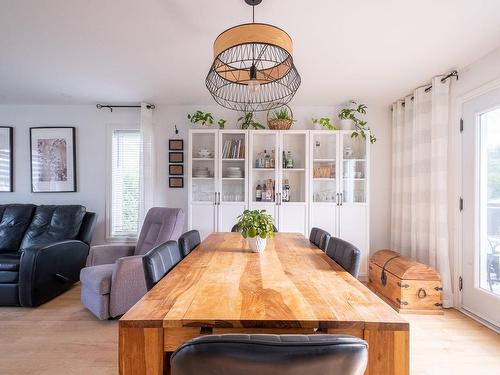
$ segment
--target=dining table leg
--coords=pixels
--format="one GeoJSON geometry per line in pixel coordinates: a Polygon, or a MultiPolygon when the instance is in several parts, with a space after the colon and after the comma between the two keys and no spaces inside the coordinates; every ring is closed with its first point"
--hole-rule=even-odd
{"type": "Polygon", "coordinates": [[[136,375],[140,374],[157,375],[164,375],[164,366],[165,356],[163,344],[163,328],[147,328],[125,327],[119,326],[119,375],[136,375]]]}

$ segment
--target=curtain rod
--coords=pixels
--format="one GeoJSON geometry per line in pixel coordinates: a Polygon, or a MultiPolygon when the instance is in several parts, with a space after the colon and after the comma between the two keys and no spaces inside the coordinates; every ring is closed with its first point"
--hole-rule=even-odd
{"type": "MultiPolygon", "coordinates": [[[[459,78],[458,71],[456,70],[454,70],[442,78],[441,79],[440,81],[443,83],[448,79],[454,77],[456,77],[457,81],[459,78]]],[[[429,92],[432,88],[432,84],[425,88],[424,92],[429,92]]],[[[413,101],[414,100],[414,96],[412,95],[410,99],[411,100],[413,101]]],[[[403,102],[402,104],[403,108],[405,106],[405,102],[403,102]]]]}
{"type": "MultiPolygon", "coordinates": [[[[109,112],[113,112],[113,108],[141,108],[141,106],[139,105],[112,105],[100,104],[96,104],[96,108],[98,109],[107,108],[111,111],[109,112]]],[[[155,109],[155,105],[153,104],[149,104],[145,106],[148,109],[155,109]]]]}

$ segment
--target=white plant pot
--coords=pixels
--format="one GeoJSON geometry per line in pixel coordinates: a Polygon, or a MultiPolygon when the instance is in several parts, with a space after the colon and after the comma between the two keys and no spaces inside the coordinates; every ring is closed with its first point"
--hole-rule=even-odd
{"type": "Polygon", "coordinates": [[[354,130],[354,121],[349,119],[344,119],[346,120],[340,120],[340,126],[341,130],[354,130]]]}
{"type": "Polygon", "coordinates": [[[248,238],[249,246],[250,244],[250,249],[254,252],[262,252],[265,250],[267,243],[267,238],[262,238],[259,236],[257,236],[253,238],[248,238]]]}

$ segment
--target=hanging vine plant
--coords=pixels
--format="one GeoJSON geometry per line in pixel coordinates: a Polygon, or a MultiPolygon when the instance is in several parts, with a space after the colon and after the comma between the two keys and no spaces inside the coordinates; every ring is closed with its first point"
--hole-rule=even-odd
{"type": "Polygon", "coordinates": [[[365,139],[369,136],[370,143],[375,143],[377,139],[370,129],[367,125],[367,121],[361,119],[357,116],[362,115],[366,115],[368,107],[364,104],[359,104],[353,100],[350,104],[354,104],[354,108],[344,108],[339,112],[338,117],[341,120],[351,120],[355,128],[351,134],[351,138],[356,138],[360,136],[365,139]]]}

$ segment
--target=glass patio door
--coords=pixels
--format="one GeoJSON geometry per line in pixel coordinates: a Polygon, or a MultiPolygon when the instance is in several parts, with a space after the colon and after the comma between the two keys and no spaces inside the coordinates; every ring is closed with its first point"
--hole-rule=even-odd
{"type": "Polygon", "coordinates": [[[464,203],[463,208],[462,243],[463,284],[462,307],[466,310],[500,328],[500,166],[500,90],[495,90],[464,103],[463,112],[464,116],[462,178],[464,203]]]}

